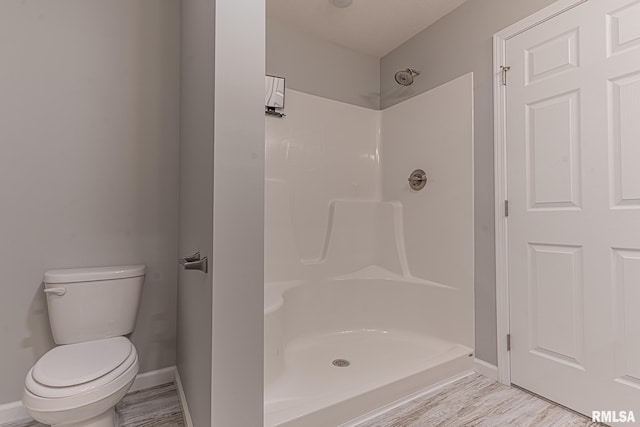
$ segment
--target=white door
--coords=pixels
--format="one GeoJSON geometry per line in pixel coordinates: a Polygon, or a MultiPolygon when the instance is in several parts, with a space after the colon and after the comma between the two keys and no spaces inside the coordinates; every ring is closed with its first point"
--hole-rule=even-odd
{"type": "Polygon", "coordinates": [[[506,65],[510,66],[507,85],[507,190],[509,202],[508,233],[508,276],[510,291],[511,377],[513,383],[590,416],[593,410],[632,411],[640,421],[640,0],[590,0],[507,41],[506,65]]]}

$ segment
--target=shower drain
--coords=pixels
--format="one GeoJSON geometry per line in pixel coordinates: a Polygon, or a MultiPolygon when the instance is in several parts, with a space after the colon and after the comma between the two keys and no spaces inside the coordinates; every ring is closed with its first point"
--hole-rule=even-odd
{"type": "Polygon", "coordinates": [[[348,360],[344,359],[336,359],[332,361],[332,364],[337,367],[346,367],[350,366],[350,362],[348,360]]]}

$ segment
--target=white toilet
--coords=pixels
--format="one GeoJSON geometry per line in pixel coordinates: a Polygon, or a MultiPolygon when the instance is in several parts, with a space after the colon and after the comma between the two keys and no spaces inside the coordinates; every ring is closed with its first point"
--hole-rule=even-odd
{"type": "Polygon", "coordinates": [[[51,350],[38,360],[26,376],[23,404],[32,417],[39,422],[54,426],[77,427],[113,427],[118,425],[115,407],[131,387],[138,371],[138,358],[135,346],[124,336],[133,331],[145,273],[145,265],[122,266],[58,270],[52,270],[45,273],[45,290],[53,339],[59,346],[51,350]]]}

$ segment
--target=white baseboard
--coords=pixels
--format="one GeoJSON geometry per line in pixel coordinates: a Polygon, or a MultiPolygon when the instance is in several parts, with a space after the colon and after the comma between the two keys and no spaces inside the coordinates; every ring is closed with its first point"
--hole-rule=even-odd
{"type": "Polygon", "coordinates": [[[30,417],[23,405],[21,401],[18,401],[0,405],[0,425],[3,424],[25,419],[30,417]]]}
{"type": "Polygon", "coordinates": [[[498,381],[498,367],[482,360],[476,358],[474,361],[474,369],[477,373],[493,380],[498,381]]]}
{"type": "Polygon", "coordinates": [[[182,383],[177,368],[175,370],[175,382],[177,387],[179,399],[182,407],[183,414],[185,425],[187,427],[193,427],[192,419],[189,411],[187,402],[182,383]]]}
{"type": "Polygon", "coordinates": [[[176,369],[174,366],[169,367],[147,372],[137,375],[135,380],[129,392],[133,392],[169,383],[174,381],[176,369]]]}
{"type": "MultiPolygon", "coordinates": [[[[132,392],[172,382],[175,378],[177,384],[177,369],[173,366],[144,373],[137,375],[136,379],[130,390],[132,392]]],[[[21,401],[18,401],[0,405],[0,425],[26,419],[30,417],[23,405],[21,401]]],[[[183,406],[186,410],[186,402],[183,402],[183,406]]],[[[192,425],[187,426],[192,427],[192,425]]]]}
{"type": "Polygon", "coordinates": [[[375,410],[342,424],[337,427],[354,427],[368,421],[394,409],[418,398],[427,398],[436,394],[441,391],[444,387],[453,383],[461,379],[473,374],[473,371],[467,371],[439,382],[427,388],[414,393],[399,400],[395,401],[375,410]]]}

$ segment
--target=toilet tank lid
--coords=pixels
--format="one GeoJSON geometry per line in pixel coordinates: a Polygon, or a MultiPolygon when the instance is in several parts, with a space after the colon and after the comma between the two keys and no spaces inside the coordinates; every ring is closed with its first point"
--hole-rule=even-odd
{"type": "Polygon", "coordinates": [[[66,269],[50,270],[45,273],[44,278],[44,283],[67,283],[93,281],[110,280],[143,276],[145,273],[145,265],[127,265],[123,266],[94,267],[88,268],[66,269]]]}

